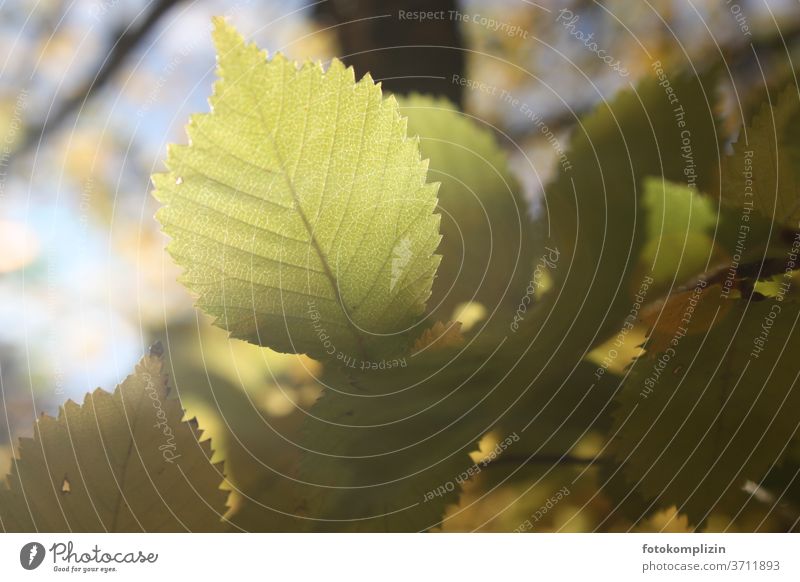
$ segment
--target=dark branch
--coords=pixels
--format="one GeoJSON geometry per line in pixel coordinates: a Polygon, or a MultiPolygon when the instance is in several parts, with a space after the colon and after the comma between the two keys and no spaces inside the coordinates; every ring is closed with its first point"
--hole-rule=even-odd
{"type": "Polygon", "coordinates": [[[554,465],[587,465],[592,464],[601,465],[605,464],[609,461],[605,458],[597,457],[586,458],[568,455],[548,454],[542,454],[533,456],[517,455],[502,455],[491,461],[487,466],[513,465],[518,466],[539,464],[554,465]]]}
{"type": "Polygon", "coordinates": [[[317,18],[337,24],[336,31],[344,62],[353,66],[358,76],[369,73],[389,91],[402,94],[417,92],[443,95],[461,105],[462,86],[453,82],[453,75],[464,76],[465,53],[459,21],[450,18],[450,12],[459,8],[456,0],[339,0],[330,0],[316,6],[317,18]],[[401,12],[441,13],[445,18],[416,20],[399,18],[401,12]]]}

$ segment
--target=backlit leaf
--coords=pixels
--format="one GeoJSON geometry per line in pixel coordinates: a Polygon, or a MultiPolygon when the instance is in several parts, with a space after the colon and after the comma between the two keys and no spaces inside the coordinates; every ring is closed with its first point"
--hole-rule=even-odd
{"type": "Polygon", "coordinates": [[[418,140],[406,138],[406,125],[393,98],[383,99],[380,87],[368,76],[356,83],[353,72],[335,58],[327,71],[310,61],[299,67],[278,53],[271,59],[218,18],[213,36],[217,46],[219,78],[210,101],[212,112],[193,116],[188,128],[189,146],[171,146],[167,160],[169,172],[154,176],[157,197],[164,203],[157,216],[171,239],[168,251],[185,270],[182,281],[199,296],[198,305],[235,337],[282,351],[322,356],[381,354],[422,315],[440,257],[433,254],[439,242],[436,185],[426,183],[427,164],[420,159],[418,140]]]}

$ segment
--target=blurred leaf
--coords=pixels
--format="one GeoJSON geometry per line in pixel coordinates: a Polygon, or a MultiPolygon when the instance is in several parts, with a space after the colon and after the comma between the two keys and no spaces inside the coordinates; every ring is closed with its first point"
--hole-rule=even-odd
{"type": "Polygon", "coordinates": [[[688,232],[708,233],[716,223],[716,211],[712,202],[708,199],[697,195],[697,191],[682,184],[666,181],[659,178],[649,177],[644,182],[643,206],[647,217],[647,233],[649,237],[654,238],[668,234],[684,234],[688,232]]]}
{"type": "MultiPolygon", "coordinates": [[[[607,431],[609,427],[612,398],[622,378],[608,371],[598,377],[598,366],[587,361],[582,361],[559,381],[540,383],[521,399],[519,403],[506,413],[498,424],[500,434],[518,432],[521,441],[514,445],[512,466],[518,467],[530,460],[534,465],[538,464],[540,473],[546,473],[571,453],[576,454],[579,458],[591,460],[598,451],[576,451],[582,441],[593,434],[607,431]]],[[[498,464],[505,463],[509,459],[501,457],[498,464]]],[[[521,476],[530,476],[531,470],[521,476]]]]}
{"type": "Polygon", "coordinates": [[[714,247],[711,237],[716,221],[716,208],[710,198],[698,194],[696,189],[657,178],[649,178],[644,181],[643,209],[647,218],[647,242],[643,248],[640,263],[644,272],[649,272],[654,279],[656,286],[663,288],[681,284],[693,275],[705,271],[714,247]]]}
{"type": "Polygon", "coordinates": [[[638,288],[640,281],[631,280],[646,239],[646,227],[660,221],[661,209],[649,219],[646,211],[657,206],[643,201],[646,176],[660,176],[675,183],[692,184],[701,190],[708,181],[708,170],[718,165],[719,141],[714,109],[714,95],[711,79],[667,72],[667,78],[679,102],[672,102],[656,77],[645,78],[634,90],[622,91],[613,101],[599,105],[576,129],[567,156],[572,169],[562,169],[557,179],[545,192],[545,229],[549,229],[549,245],[556,245],[561,252],[560,266],[553,271],[556,290],[546,303],[543,312],[560,314],[550,317],[548,333],[564,337],[564,344],[581,351],[602,340],[614,330],[631,308],[633,294],[628,290],[638,288]],[[685,140],[687,127],[691,136],[687,151],[685,140]],[[679,120],[676,113],[678,106],[681,110],[679,120]]]}
{"type": "Polygon", "coordinates": [[[336,353],[360,356],[388,351],[377,347],[397,339],[385,337],[404,332],[424,310],[439,260],[433,253],[439,242],[436,185],[426,184],[427,164],[420,160],[418,140],[406,138],[406,125],[393,98],[383,100],[380,88],[367,76],[356,84],[351,70],[335,59],[326,73],[319,64],[307,63],[300,68],[279,54],[271,60],[218,18],[214,34],[218,52],[219,79],[211,99],[212,113],[194,116],[187,130],[191,145],[171,147],[167,162],[170,172],[154,176],[158,198],[165,203],[157,215],[172,239],[168,250],[186,270],[182,281],[199,295],[199,306],[236,337],[286,352],[306,353],[318,357],[336,353]]]}
{"type": "Polygon", "coordinates": [[[676,336],[662,353],[652,352],[635,363],[620,396],[615,418],[613,449],[615,457],[623,464],[628,483],[663,508],[674,504],[694,524],[701,524],[715,506],[739,508],[746,498],[741,489],[746,480],[759,482],[770,468],[781,460],[785,446],[793,437],[797,426],[796,411],[800,403],[800,392],[795,387],[800,366],[794,354],[800,347],[800,336],[793,333],[800,314],[798,305],[764,302],[748,304],[738,301],[724,320],[702,336],[676,336]]]}
{"type": "Polygon", "coordinates": [[[652,353],[660,353],[667,349],[674,338],[684,335],[694,335],[704,334],[713,326],[723,321],[736,302],[722,295],[722,287],[718,285],[703,286],[697,285],[694,289],[670,294],[667,298],[654,302],[641,311],[641,321],[648,326],[647,349],[652,353]]]}
{"type": "Polygon", "coordinates": [[[430,159],[430,179],[440,181],[439,196],[439,210],[442,217],[442,243],[437,251],[442,255],[429,306],[433,319],[451,319],[456,305],[468,301],[479,301],[491,312],[502,306],[516,306],[530,277],[533,265],[531,224],[519,185],[509,170],[507,157],[488,128],[461,112],[447,99],[416,95],[399,98],[401,114],[408,116],[408,134],[420,136],[421,155],[430,159]]]}
{"type": "Polygon", "coordinates": [[[469,407],[475,405],[474,378],[478,360],[456,362],[437,373],[438,358],[420,355],[408,368],[395,367],[389,371],[330,370],[324,379],[327,389],[313,409],[301,437],[301,445],[307,451],[301,461],[298,484],[294,488],[299,513],[308,518],[307,528],[323,531],[423,531],[439,525],[446,505],[456,503],[461,487],[461,473],[473,465],[468,453],[473,449],[488,423],[469,407]]]}
{"type": "Polygon", "coordinates": [[[445,350],[410,357],[407,365],[384,370],[330,370],[323,380],[328,388],[312,410],[302,434],[303,456],[295,492],[299,509],[309,520],[308,528],[327,531],[423,531],[440,526],[447,507],[457,503],[463,484],[490,469],[497,456],[475,460],[468,454],[478,449],[482,436],[494,429],[500,440],[513,439],[501,452],[523,460],[529,455],[560,455],[570,450],[589,430],[607,427],[603,412],[608,409],[613,376],[607,375],[602,386],[590,384],[588,377],[595,368],[586,363],[565,381],[560,367],[550,366],[541,376],[534,370],[546,360],[547,353],[520,354],[518,346],[509,341],[499,344],[475,341],[461,350],[445,350]]]}
{"type": "Polygon", "coordinates": [[[792,228],[796,228],[800,219],[800,137],[800,96],[793,84],[781,93],[774,105],[767,101],[762,103],[760,110],[753,117],[748,127],[743,129],[738,141],[734,146],[734,155],[725,158],[723,166],[724,178],[722,193],[723,203],[741,212],[754,210],[761,216],[792,228]]]}
{"type": "Polygon", "coordinates": [[[763,281],[756,282],[754,286],[755,291],[767,297],[774,297],[781,296],[783,301],[790,302],[800,302],[800,271],[792,270],[768,278],[763,281]]]}

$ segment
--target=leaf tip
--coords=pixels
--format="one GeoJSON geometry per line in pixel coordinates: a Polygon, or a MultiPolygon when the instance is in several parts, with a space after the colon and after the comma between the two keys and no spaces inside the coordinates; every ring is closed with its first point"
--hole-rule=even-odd
{"type": "Polygon", "coordinates": [[[230,24],[225,16],[217,15],[212,16],[212,36],[215,42],[229,41],[237,38],[243,41],[242,37],[231,24],[230,24]]]}
{"type": "MultiPolygon", "coordinates": [[[[227,56],[235,54],[240,50],[248,47],[243,35],[223,16],[214,16],[212,19],[212,37],[217,53],[217,60],[223,59],[227,56]]],[[[260,52],[254,46],[255,52],[260,52]]]]}

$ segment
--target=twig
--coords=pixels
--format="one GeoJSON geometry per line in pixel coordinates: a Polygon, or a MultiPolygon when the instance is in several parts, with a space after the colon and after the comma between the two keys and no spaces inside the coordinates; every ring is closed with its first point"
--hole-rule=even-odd
{"type": "Polygon", "coordinates": [[[578,457],[570,455],[547,454],[529,456],[521,455],[501,455],[487,464],[487,466],[512,465],[518,466],[538,464],[557,465],[583,465],[596,464],[601,465],[609,463],[606,458],[598,457],[578,457]]]}

